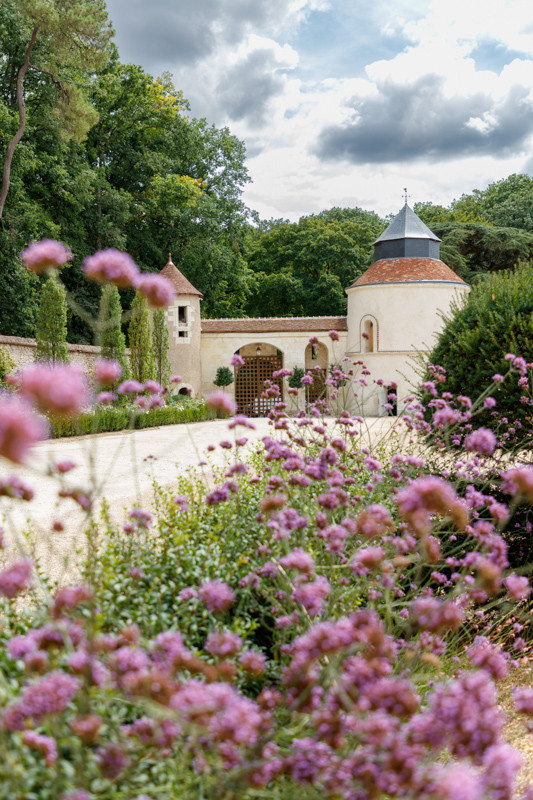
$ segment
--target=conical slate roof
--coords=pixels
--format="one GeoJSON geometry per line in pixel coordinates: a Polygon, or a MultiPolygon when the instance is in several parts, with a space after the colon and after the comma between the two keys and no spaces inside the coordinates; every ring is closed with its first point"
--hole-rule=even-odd
{"type": "Polygon", "coordinates": [[[195,295],[200,297],[203,297],[202,293],[195,288],[173,263],[171,258],[171,254],[169,252],[169,260],[165,267],[161,271],[159,274],[171,281],[178,295],[195,295]]]}
{"type": "Polygon", "coordinates": [[[410,207],[406,203],[387,228],[374,243],[374,245],[382,242],[401,239],[427,239],[439,242],[441,241],[422,221],[410,207]]]}

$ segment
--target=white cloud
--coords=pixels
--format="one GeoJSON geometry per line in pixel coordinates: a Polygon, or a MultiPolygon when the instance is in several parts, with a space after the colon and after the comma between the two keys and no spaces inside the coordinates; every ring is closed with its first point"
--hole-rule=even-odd
{"type": "MultiPolygon", "coordinates": [[[[148,6],[141,0],[130,0],[123,36],[137,61],[173,71],[177,84],[191,101],[193,113],[219,125],[225,124],[247,144],[252,185],[247,186],[245,200],[263,215],[296,217],[335,205],[361,205],[387,214],[401,204],[402,187],[407,184],[414,199],[442,202],[524,168],[533,125],[533,25],[522,21],[530,19],[530,0],[376,0],[371,4],[353,4],[353,0],[154,0],[148,6]],[[364,76],[332,78],[325,62],[321,79],[310,82],[301,70],[295,34],[317,10],[326,15],[329,7],[354,24],[364,25],[370,18],[384,39],[410,44],[392,57],[367,63],[364,76]],[[488,42],[498,53],[509,53],[509,64],[492,69],[480,69],[475,50],[488,42]],[[338,134],[329,141],[328,160],[318,155],[316,144],[325,128],[338,134]]],[[[122,0],[107,0],[111,11],[123,6],[122,0]]]]}

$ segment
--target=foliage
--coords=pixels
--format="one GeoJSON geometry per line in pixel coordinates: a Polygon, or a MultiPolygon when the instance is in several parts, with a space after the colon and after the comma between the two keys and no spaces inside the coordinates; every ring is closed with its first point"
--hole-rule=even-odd
{"type": "Polygon", "coordinates": [[[131,309],[131,316],[128,328],[131,374],[133,378],[143,383],[147,380],[153,380],[155,376],[155,366],[152,337],[152,323],[146,298],[137,291],[134,298],[131,309]]]}
{"type": "Polygon", "coordinates": [[[117,361],[121,365],[123,372],[123,377],[129,377],[129,363],[126,353],[126,340],[121,326],[122,316],[122,308],[118,289],[111,285],[106,285],[101,292],[99,319],[101,331],[97,332],[97,339],[101,346],[101,354],[103,358],[117,361]]]}
{"type": "Polygon", "coordinates": [[[10,374],[14,371],[16,366],[15,362],[6,348],[0,346],[0,386],[2,389],[5,385],[5,377],[10,374]]]}
{"type": "MultiPolygon", "coordinates": [[[[31,69],[26,76],[27,123],[24,136],[14,153],[11,185],[0,232],[0,292],[9,302],[0,304],[0,332],[10,335],[32,336],[38,281],[20,268],[19,254],[30,242],[45,237],[61,239],[75,255],[64,278],[69,294],[89,316],[72,315],[68,322],[68,341],[93,344],[88,317],[96,317],[100,298],[99,287],[82,279],[82,260],[97,249],[111,247],[129,251],[142,269],[155,272],[163,266],[162,256],[172,250],[177,265],[204,294],[204,315],[241,317],[251,278],[242,255],[248,213],[239,197],[247,178],[244,146],[226,129],[218,129],[188,115],[188,102],[166,74],[156,80],[139,66],[121,64],[115,47],[111,46],[111,59],[102,71],[72,69],[68,76],[69,84],[88,98],[99,117],[83,141],[64,138],[64,120],[55,113],[58,93],[48,77],[31,69]]],[[[28,35],[27,25],[9,2],[0,4],[0,51],[5,55],[0,72],[0,153],[4,153],[17,126],[16,74],[28,35]]],[[[37,65],[44,65],[50,55],[47,38],[37,38],[34,51],[37,65]]],[[[133,292],[122,294],[125,311],[129,310],[133,292]]]]}
{"type": "Polygon", "coordinates": [[[500,227],[511,228],[517,228],[533,233],[533,178],[526,174],[512,174],[506,178],[491,184],[484,190],[474,190],[471,196],[463,195],[458,201],[454,201],[454,207],[459,208],[468,205],[486,218],[488,222],[500,227]]]}
{"type": "Polygon", "coordinates": [[[171,367],[168,356],[169,342],[169,336],[165,313],[165,309],[157,309],[152,312],[152,343],[155,365],[155,377],[161,386],[167,386],[170,376],[171,367]]]}
{"type": "Polygon", "coordinates": [[[219,366],[217,370],[215,378],[213,382],[215,386],[221,387],[225,387],[229,385],[234,382],[234,377],[233,372],[230,367],[226,366],[219,366]]]}
{"type": "MultiPolygon", "coordinates": [[[[488,275],[475,284],[463,304],[454,306],[445,320],[445,326],[430,356],[430,362],[445,369],[445,379],[438,382],[438,394],[445,392],[476,398],[491,382],[495,374],[507,375],[509,370],[506,354],[520,355],[529,363],[533,362],[533,263],[522,265],[513,272],[502,272],[488,275]]],[[[524,445],[531,442],[532,413],[531,370],[529,376],[514,372],[502,383],[494,383],[494,394],[497,404],[496,408],[482,409],[469,424],[475,427],[484,426],[499,432],[501,446],[524,445]]],[[[425,391],[422,396],[426,401],[431,399],[425,391]]]]}
{"type": "Polygon", "coordinates": [[[334,208],[316,215],[301,218],[298,223],[277,221],[256,230],[249,237],[247,261],[255,276],[255,282],[247,308],[249,315],[274,316],[332,315],[346,313],[346,301],[345,290],[369,265],[372,253],[372,243],[383,227],[383,222],[376,214],[358,209],[334,208]]]}
{"type": "Polygon", "coordinates": [[[441,250],[441,258],[467,282],[473,282],[483,273],[511,269],[521,261],[527,260],[533,257],[533,233],[511,228],[503,228],[477,223],[437,223],[432,226],[433,232],[442,239],[441,250]]]}
{"type": "Polygon", "coordinates": [[[102,68],[107,60],[109,40],[113,32],[108,20],[104,0],[70,0],[67,14],[62,0],[8,0],[4,5],[8,13],[15,16],[23,33],[21,50],[16,53],[13,64],[8,64],[7,74],[11,73],[13,88],[15,71],[17,75],[15,98],[18,112],[18,126],[8,145],[3,165],[3,179],[0,194],[0,219],[3,211],[10,184],[10,175],[13,155],[26,129],[25,79],[28,70],[38,74],[39,78],[52,84],[57,93],[54,115],[60,122],[59,130],[63,138],[83,141],[89,129],[98,118],[80,85],[72,80],[73,74],[80,70],[91,72],[102,68]],[[44,49],[36,48],[36,43],[45,41],[44,49]]]}
{"type": "Polygon", "coordinates": [[[298,389],[302,387],[301,379],[303,378],[306,373],[305,369],[301,367],[295,366],[292,370],[292,374],[288,378],[288,384],[290,388],[294,388],[298,389]]]}
{"type": "Polygon", "coordinates": [[[35,356],[37,360],[49,361],[53,364],[59,361],[65,362],[69,360],[68,348],[66,343],[67,327],[67,306],[65,289],[62,283],[50,276],[41,287],[39,308],[37,312],[35,333],[36,345],[36,351],[35,356]]]}
{"type": "MultiPolygon", "coordinates": [[[[456,778],[457,758],[461,759],[460,777],[488,785],[498,775],[497,791],[485,793],[487,800],[501,799],[501,759],[517,760],[501,738],[502,720],[492,680],[507,674],[507,655],[496,642],[474,636],[504,630],[511,653],[526,646],[520,634],[528,608],[510,598],[528,589],[522,577],[503,574],[501,534],[477,535],[478,511],[472,492],[462,502],[449,483],[428,474],[423,459],[385,443],[364,452],[344,418],[322,433],[311,419],[291,429],[281,409],[276,413],[277,433],[243,461],[236,446],[225,467],[214,471],[214,489],[199,475],[180,476],[171,492],[156,487],[155,518],[143,508],[132,508],[122,528],[103,510],[99,539],[95,519],[88,533],[92,548],[84,569],[84,584],[59,590],[46,604],[34,599],[33,619],[16,617],[14,601],[4,599],[3,656],[3,763],[18,763],[18,771],[2,768],[4,797],[33,796],[42,800],[84,789],[113,800],[163,789],[169,800],[191,797],[255,800],[264,788],[269,798],[350,798],[363,784],[357,764],[364,767],[364,788],[375,796],[394,784],[396,798],[422,797],[425,786],[456,778]],[[34,684],[47,699],[44,714],[34,684]],[[19,726],[31,713],[27,735],[19,726]],[[29,663],[42,671],[29,677],[29,663]],[[402,758],[390,759],[392,745],[402,758]],[[414,769],[405,771],[406,756],[414,769]]],[[[506,797],[512,799],[516,767],[505,773],[506,797]]],[[[520,501],[518,490],[507,484],[510,514],[520,501]]],[[[480,480],[477,467],[466,481],[480,480]]]]}
{"type": "Polygon", "coordinates": [[[92,434],[130,429],[138,429],[193,422],[200,422],[212,418],[213,414],[203,399],[191,399],[180,396],[180,403],[170,406],[141,410],[136,406],[129,407],[123,406],[97,407],[91,412],[83,415],[76,419],[52,420],[51,425],[52,434],[54,438],[92,434]]]}

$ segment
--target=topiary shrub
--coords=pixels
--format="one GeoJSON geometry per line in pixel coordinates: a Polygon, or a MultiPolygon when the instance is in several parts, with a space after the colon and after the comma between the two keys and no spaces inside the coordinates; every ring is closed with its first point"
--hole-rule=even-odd
{"type": "Polygon", "coordinates": [[[234,379],[233,373],[229,366],[222,366],[217,369],[215,380],[214,379],[214,384],[219,387],[225,387],[233,383],[234,379]]]}
{"type": "Polygon", "coordinates": [[[152,343],[155,365],[155,377],[161,386],[166,386],[169,382],[171,367],[168,356],[169,344],[169,336],[164,309],[155,309],[152,313],[152,343]]]}
{"type": "MultiPolygon", "coordinates": [[[[531,427],[533,411],[531,388],[532,369],[523,365],[521,370],[514,368],[508,354],[520,355],[529,365],[533,360],[533,262],[521,265],[517,270],[488,275],[474,285],[466,299],[452,307],[450,314],[445,317],[445,326],[429,358],[430,364],[442,367],[445,371],[437,382],[432,381],[419,395],[423,402],[434,406],[445,393],[475,399],[490,387],[496,403],[488,408],[480,407],[468,422],[470,428],[487,427],[500,434],[506,428],[506,435],[498,437],[501,445],[524,446],[531,442],[531,427]],[[504,380],[492,378],[496,376],[506,376],[504,380]]],[[[434,369],[430,367],[430,379],[435,377],[434,369]]]]}
{"type": "Polygon", "coordinates": [[[290,388],[294,388],[298,389],[302,387],[301,379],[305,376],[305,369],[301,367],[295,366],[292,371],[293,374],[288,377],[288,384],[290,388]]]}
{"type": "Polygon", "coordinates": [[[121,326],[122,317],[123,313],[118,289],[112,285],[106,285],[102,291],[100,311],[101,324],[102,328],[99,339],[101,346],[101,354],[103,358],[118,361],[123,371],[123,378],[129,377],[129,365],[126,353],[126,341],[121,326]]]}
{"type": "Polygon", "coordinates": [[[66,292],[62,282],[50,277],[41,288],[40,293],[39,307],[37,312],[35,329],[36,349],[35,358],[41,361],[48,361],[53,364],[57,362],[68,362],[69,356],[66,339],[67,335],[67,311],[66,292]]]}
{"type": "Polygon", "coordinates": [[[132,315],[128,326],[130,352],[131,376],[142,383],[148,380],[155,380],[156,372],[152,339],[152,324],[146,298],[138,291],[133,300],[131,308],[132,315]]]}

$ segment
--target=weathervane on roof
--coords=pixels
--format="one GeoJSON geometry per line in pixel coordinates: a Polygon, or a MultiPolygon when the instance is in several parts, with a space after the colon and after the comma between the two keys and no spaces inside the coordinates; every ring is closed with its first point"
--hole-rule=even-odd
{"type": "Polygon", "coordinates": [[[405,188],[404,186],[403,193],[404,191],[404,195],[405,205],[409,204],[408,203],[408,198],[412,196],[410,195],[408,195],[406,186],[405,188]]]}

